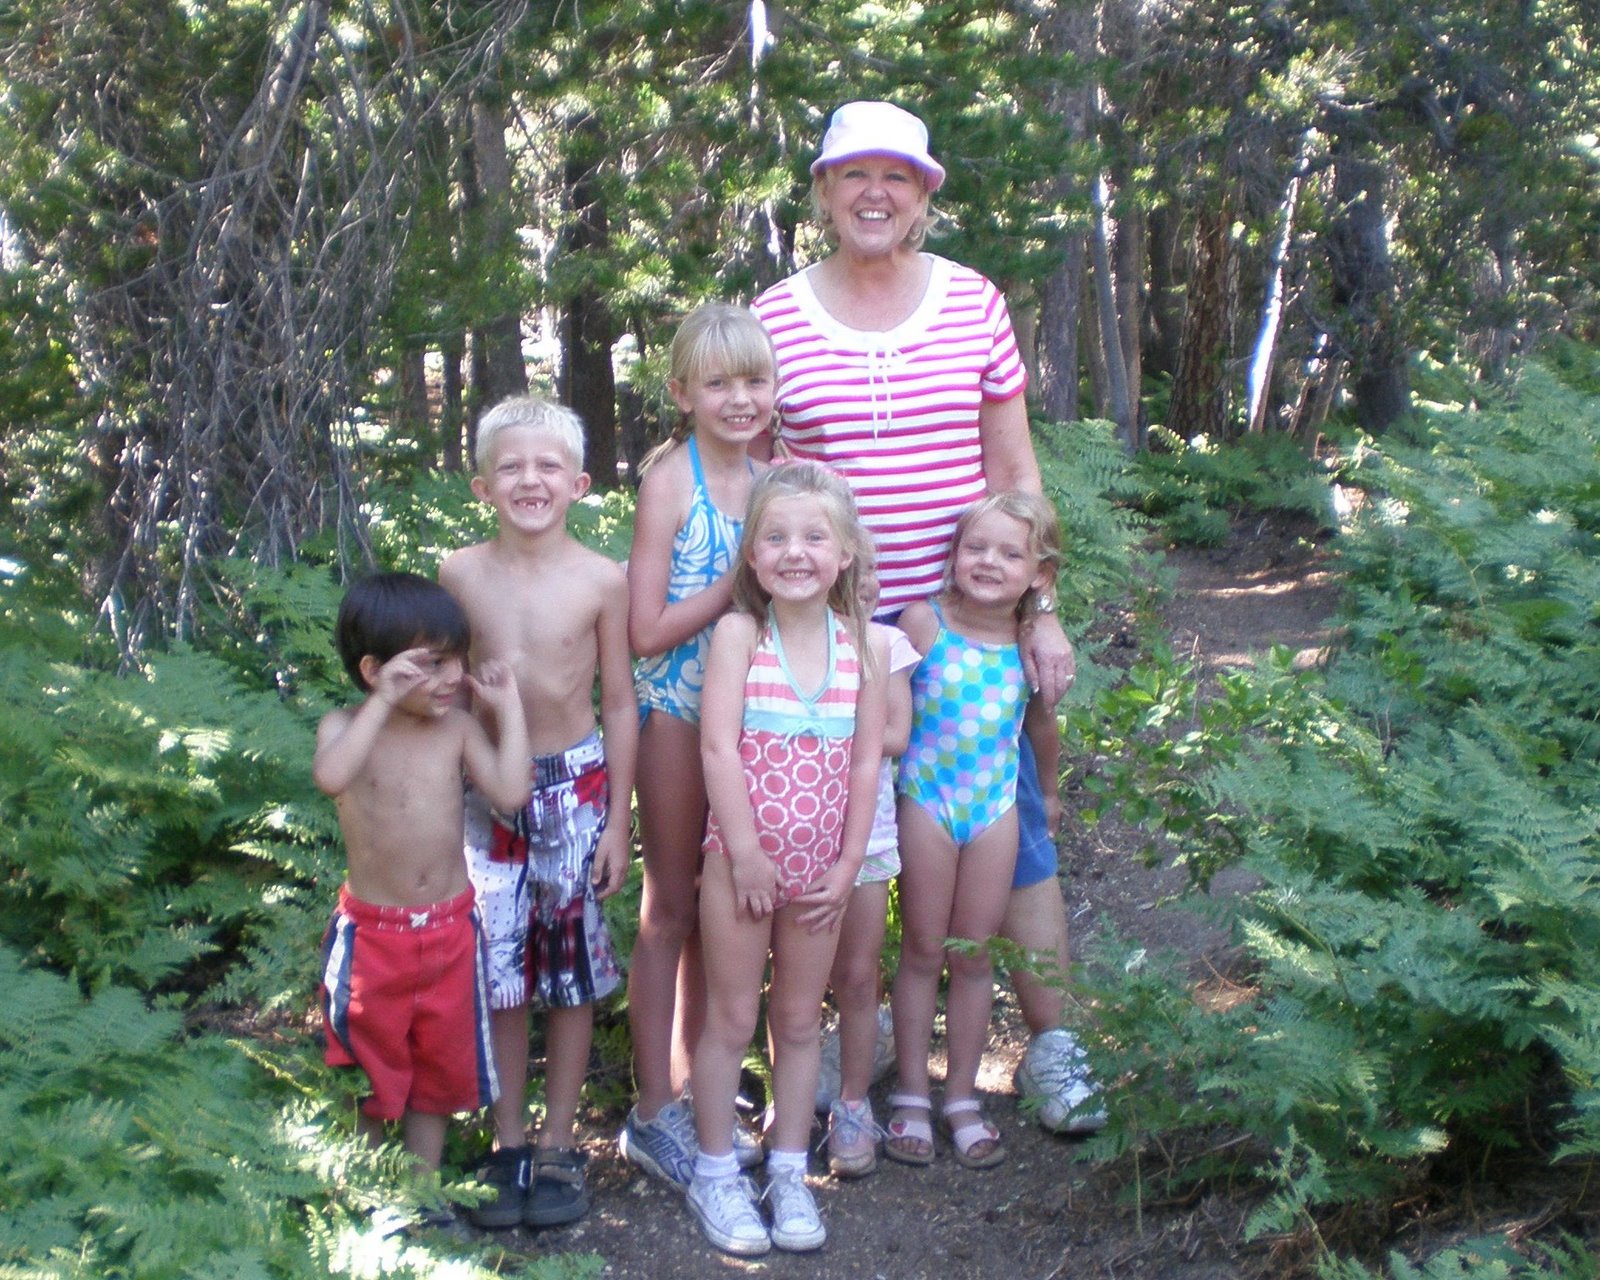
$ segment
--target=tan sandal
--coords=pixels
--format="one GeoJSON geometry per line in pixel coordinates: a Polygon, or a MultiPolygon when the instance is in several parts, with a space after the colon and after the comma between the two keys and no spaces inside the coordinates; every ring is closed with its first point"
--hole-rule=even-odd
{"type": "Polygon", "coordinates": [[[958,1162],[967,1169],[986,1169],[999,1165],[1005,1159],[1005,1151],[999,1130],[984,1118],[980,1101],[976,1097],[945,1102],[942,1111],[944,1122],[958,1162]],[[969,1122],[958,1127],[953,1122],[952,1117],[970,1113],[974,1118],[969,1122]]]}
{"type": "MultiPolygon", "coordinates": [[[[884,1152],[886,1156],[900,1163],[916,1166],[930,1166],[934,1157],[933,1130],[929,1119],[896,1117],[890,1120],[885,1130],[884,1152]]],[[[889,1106],[898,1110],[932,1110],[931,1099],[925,1096],[891,1093],[888,1099],[889,1106]]]]}

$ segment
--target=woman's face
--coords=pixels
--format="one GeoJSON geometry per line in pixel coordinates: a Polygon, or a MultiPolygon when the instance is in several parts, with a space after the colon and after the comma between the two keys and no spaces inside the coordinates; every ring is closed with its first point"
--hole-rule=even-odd
{"type": "Polygon", "coordinates": [[[913,165],[897,157],[872,155],[843,160],[823,171],[818,181],[819,207],[836,233],[839,252],[862,257],[888,256],[900,248],[928,207],[924,177],[913,165]]]}

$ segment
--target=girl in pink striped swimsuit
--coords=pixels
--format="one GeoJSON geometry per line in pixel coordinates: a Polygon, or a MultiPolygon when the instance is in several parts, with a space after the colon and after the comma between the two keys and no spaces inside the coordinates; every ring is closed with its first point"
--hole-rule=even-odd
{"type": "Polygon", "coordinates": [[[733,582],[735,610],[716,624],[701,699],[701,747],[710,809],[700,901],[708,1002],[705,1027],[694,1055],[692,1080],[699,1148],[687,1202],[705,1234],[719,1249],[749,1256],[776,1247],[802,1251],[820,1247],[826,1235],[803,1176],[820,1058],[820,1010],[842,918],[864,855],[874,812],[885,713],[886,642],[867,630],[858,592],[858,572],[869,547],[846,482],[817,463],[779,464],[755,481],[733,582]],[[767,1024],[773,1047],[773,1121],[769,1131],[766,1191],[770,1228],[738,1173],[731,1141],[740,1065],[755,1035],[763,971],[772,962],[767,1024]]]}

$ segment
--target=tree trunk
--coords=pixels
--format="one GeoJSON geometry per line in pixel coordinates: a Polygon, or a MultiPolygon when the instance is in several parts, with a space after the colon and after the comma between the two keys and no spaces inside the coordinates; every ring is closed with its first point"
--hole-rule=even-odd
{"type": "Polygon", "coordinates": [[[430,415],[426,381],[425,353],[420,347],[402,351],[399,356],[397,373],[398,391],[394,412],[396,424],[425,444],[429,443],[430,429],[430,415]]]}
{"type": "Polygon", "coordinates": [[[441,388],[440,434],[443,464],[446,470],[457,472],[473,467],[472,452],[476,434],[463,429],[468,427],[465,411],[462,366],[465,354],[464,339],[460,334],[446,336],[441,346],[443,366],[441,388]]]}
{"type": "Polygon", "coordinates": [[[1083,291],[1080,297],[1080,327],[1079,344],[1083,352],[1095,417],[1104,420],[1113,420],[1107,363],[1091,274],[1086,265],[1083,275],[1083,291]]]}
{"type": "MultiPolygon", "coordinates": [[[[1059,264],[1040,285],[1036,349],[1039,371],[1040,407],[1047,418],[1060,423],[1079,418],[1079,341],[1081,308],[1086,270],[1087,245],[1084,233],[1075,231],[1066,238],[1059,264]]],[[[1041,26],[1041,36],[1052,54],[1076,56],[1085,66],[1093,66],[1098,56],[1099,4],[1052,5],[1041,26]]],[[[1095,90],[1093,83],[1078,87],[1057,82],[1046,91],[1049,109],[1060,121],[1066,137],[1081,144],[1088,137],[1095,90]]],[[[1056,194],[1063,202],[1075,193],[1079,184],[1069,173],[1056,179],[1056,194]]]]}
{"type": "Polygon", "coordinates": [[[1068,239],[1060,263],[1043,282],[1040,293],[1037,351],[1040,374],[1040,407],[1046,418],[1058,422],[1074,421],[1080,416],[1078,335],[1086,250],[1083,236],[1075,234],[1068,239]]]}
{"type": "MultiPolygon", "coordinates": [[[[515,231],[516,222],[511,167],[506,146],[506,110],[500,99],[479,95],[471,104],[472,151],[480,209],[478,226],[484,242],[481,251],[488,261],[503,267],[515,261],[519,252],[515,231]]],[[[482,410],[507,397],[526,393],[528,385],[523,357],[520,312],[514,305],[501,310],[474,328],[474,401],[482,410]]]]}
{"type": "Polygon", "coordinates": [[[1150,211],[1146,236],[1149,282],[1143,342],[1144,370],[1154,377],[1175,375],[1181,343],[1184,287],[1176,268],[1180,242],[1182,218],[1172,204],[1160,204],[1150,211]]]}
{"type": "Polygon", "coordinates": [[[1116,300],[1119,322],[1119,337],[1125,365],[1124,379],[1129,399],[1129,448],[1135,451],[1145,448],[1147,435],[1141,403],[1142,379],[1141,343],[1144,307],[1145,222],[1143,210],[1129,208],[1117,220],[1114,244],[1116,300]]]}
{"type": "Polygon", "coordinates": [[[1215,439],[1226,438],[1229,430],[1227,362],[1237,303],[1237,261],[1233,246],[1231,201],[1223,200],[1219,205],[1198,211],[1193,242],[1189,289],[1178,361],[1168,413],[1168,427],[1185,439],[1202,434],[1215,439]]]}
{"type": "MultiPolygon", "coordinates": [[[[587,429],[588,448],[587,469],[597,484],[608,487],[617,485],[616,395],[611,353],[616,331],[602,294],[586,284],[567,301],[562,327],[561,398],[582,416],[587,429]]],[[[579,151],[568,158],[565,176],[572,214],[566,237],[566,252],[581,255],[604,246],[609,235],[605,204],[594,182],[594,170],[579,151]]],[[[579,145],[588,142],[597,150],[596,127],[591,117],[578,127],[579,145]]]]}
{"type": "Polygon", "coordinates": [[[1269,276],[1257,338],[1246,383],[1246,431],[1254,433],[1265,431],[1277,341],[1282,322],[1285,269],[1292,241],[1299,196],[1312,135],[1308,129],[1302,136],[1294,169],[1280,205],[1279,228],[1270,263],[1269,276]]]}
{"type": "Polygon", "coordinates": [[[1333,308],[1347,320],[1346,348],[1349,355],[1352,395],[1357,422],[1376,435],[1410,411],[1410,394],[1406,351],[1401,337],[1397,312],[1398,299],[1386,225],[1384,166],[1368,154],[1359,134],[1363,124],[1350,113],[1334,137],[1334,207],[1327,234],[1333,308]]]}
{"type": "Polygon", "coordinates": [[[1127,362],[1122,350],[1111,261],[1107,182],[1101,174],[1094,183],[1093,218],[1090,240],[1094,269],[1093,274],[1100,341],[1104,358],[1109,417],[1116,423],[1119,434],[1130,451],[1134,446],[1137,432],[1132,412],[1127,376],[1127,362]]]}

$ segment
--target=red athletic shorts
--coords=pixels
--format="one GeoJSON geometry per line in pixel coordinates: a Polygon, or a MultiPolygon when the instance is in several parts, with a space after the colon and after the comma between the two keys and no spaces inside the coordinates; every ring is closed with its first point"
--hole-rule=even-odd
{"type": "Polygon", "coordinates": [[[418,907],[375,906],[354,897],[343,885],[325,940],[321,995],[326,1035],[325,1061],[332,1067],[359,1066],[372,1088],[361,1107],[368,1116],[385,1120],[400,1118],[406,1111],[444,1115],[488,1106],[499,1094],[489,1039],[485,950],[472,888],[449,901],[418,907]]]}

